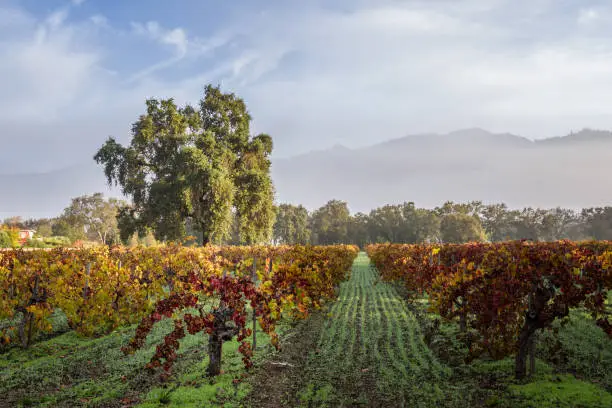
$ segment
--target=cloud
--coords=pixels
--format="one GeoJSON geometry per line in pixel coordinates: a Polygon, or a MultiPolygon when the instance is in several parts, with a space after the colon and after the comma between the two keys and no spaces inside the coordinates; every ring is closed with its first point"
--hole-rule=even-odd
{"type": "Polygon", "coordinates": [[[612,88],[608,73],[612,67],[612,33],[606,24],[594,24],[606,20],[611,10],[593,2],[560,8],[551,0],[514,1],[506,0],[448,0],[399,2],[388,0],[335,1],[277,5],[255,10],[235,4],[229,13],[197,23],[184,18],[179,26],[151,8],[145,21],[137,21],[140,15],[129,15],[121,22],[103,7],[95,14],[76,17],[68,7],[40,17],[18,8],[0,7],[0,129],[11,129],[0,135],[0,141],[18,146],[0,153],[0,172],[20,166],[12,156],[29,146],[32,166],[57,167],[89,159],[91,152],[110,134],[127,141],[130,124],[142,111],[146,97],[175,97],[178,103],[196,102],[205,83],[220,84],[244,97],[254,118],[254,130],[270,133],[275,139],[275,155],[286,156],[339,143],[358,147],[409,133],[440,132],[475,126],[533,137],[558,135],[584,127],[612,129],[612,120],[605,107],[612,88]],[[20,139],[9,139],[8,133],[20,135],[20,139]]]}
{"type": "Polygon", "coordinates": [[[156,21],[150,21],[145,23],[133,22],[131,24],[132,30],[135,34],[146,37],[164,46],[170,46],[175,49],[173,55],[169,58],[157,62],[135,73],[128,79],[128,83],[136,82],[152,75],[160,71],[166,70],[176,65],[188,57],[192,59],[197,58],[209,54],[216,49],[226,44],[229,38],[223,33],[218,34],[204,40],[197,37],[189,37],[186,30],[180,27],[169,29],[162,27],[162,25],[156,21]]]}
{"type": "Polygon", "coordinates": [[[45,30],[47,29],[52,30],[56,30],[61,29],[63,24],[68,16],[68,9],[61,9],[50,14],[46,19],[46,24],[40,27],[39,30],[45,30]]]}
{"type": "MultiPolygon", "coordinates": [[[[35,19],[27,13],[22,10],[13,8],[0,8],[0,29],[10,29],[16,35],[21,35],[20,29],[30,28],[35,24],[35,19]]],[[[1,40],[0,36],[0,43],[5,42],[1,40]]]]}
{"type": "Polygon", "coordinates": [[[582,9],[579,13],[578,20],[577,20],[579,24],[589,24],[593,22],[598,20],[600,18],[600,14],[596,9],[590,8],[586,8],[588,9],[582,9]]]}
{"type": "Polygon", "coordinates": [[[90,17],[90,21],[96,26],[103,28],[108,28],[109,26],[108,19],[103,15],[100,14],[96,14],[90,17]]]}
{"type": "MultiPolygon", "coordinates": [[[[0,100],[0,120],[7,121],[24,120],[22,121],[45,120],[57,117],[76,104],[85,88],[91,81],[100,58],[99,52],[94,49],[78,49],[77,44],[81,30],[77,27],[64,25],[68,15],[68,10],[61,10],[51,14],[40,23],[31,18],[23,18],[21,24],[15,28],[15,32],[30,31],[30,35],[24,35],[14,39],[0,41],[0,55],[3,61],[0,67],[0,87],[3,91],[0,100]]],[[[0,20],[6,15],[15,15],[16,11],[0,9],[0,20]]]]}
{"type": "Polygon", "coordinates": [[[558,13],[551,3],[539,2],[531,7],[517,8],[513,2],[497,2],[494,8],[479,8],[477,2],[470,2],[470,7],[461,8],[466,2],[431,2],[415,5],[407,2],[373,5],[349,12],[322,10],[297,17],[280,13],[268,15],[266,19],[251,25],[250,41],[255,43],[261,59],[266,59],[266,51],[277,46],[275,38],[282,38],[292,52],[295,62],[276,69],[281,75],[267,77],[245,88],[244,93],[252,103],[256,123],[284,142],[284,135],[291,138],[293,147],[303,150],[311,148],[313,137],[326,138],[326,144],[341,143],[351,146],[367,145],[379,140],[420,132],[442,132],[464,127],[479,126],[502,132],[509,131],[532,137],[544,137],[563,134],[582,127],[611,128],[612,120],[606,119],[605,102],[612,88],[608,73],[612,66],[612,41],[601,37],[602,32],[586,33],[571,25],[572,12],[558,13]]]}
{"type": "Polygon", "coordinates": [[[189,43],[187,36],[183,28],[165,29],[156,21],[150,21],[144,24],[136,22],[132,23],[133,30],[138,34],[147,36],[156,41],[162,44],[171,45],[175,48],[177,55],[182,56],[186,54],[189,43]]]}

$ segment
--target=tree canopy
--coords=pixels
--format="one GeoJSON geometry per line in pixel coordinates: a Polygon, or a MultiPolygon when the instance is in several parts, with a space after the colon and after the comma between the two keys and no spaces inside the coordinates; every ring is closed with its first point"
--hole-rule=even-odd
{"type": "Polygon", "coordinates": [[[313,244],[320,245],[327,245],[341,243],[347,241],[348,227],[350,219],[350,213],[346,202],[338,200],[331,200],[313,213],[311,221],[313,234],[313,244]]]}
{"type": "Polygon", "coordinates": [[[71,204],[65,209],[63,213],[55,222],[52,228],[55,235],[70,237],[73,240],[80,239],[94,241],[98,241],[104,244],[117,243],[119,236],[117,217],[119,209],[125,206],[125,203],[114,198],[105,199],[102,193],[96,193],[90,196],[86,195],[78,197],[72,199],[71,204]]]}
{"type": "Polygon", "coordinates": [[[125,195],[131,198],[132,205],[123,209],[119,215],[119,222],[122,238],[129,237],[135,232],[144,233],[150,227],[158,240],[177,240],[185,235],[186,221],[190,220],[202,233],[203,243],[220,242],[230,237],[233,220],[237,222],[240,241],[244,243],[264,242],[270,238],[274,219],[273,202],[274,190],[269,171],[273,144],[270,136],[262,134],[253,137],[250,133],[250,116],[244,101],[232,93],[222,93],[220,88],[207,85],[197,109],[189,105],[178,107],[172,99],[146,101],[146,112],[132,125],[132,138],[129,146],[125,147],[110,137],[93,158],[103,166],[109,184],[119,185],[125,195]]]}
{"type": "Polygon", "coordinates": [[[301,205],[297,206],[289,204],[281,204],[277,207],[276,214],[276,222],[274,226],[274,236],[276,241],[282,244],[286,244],[290,245],[297,244],[307,244],[310,240],[309,215],[307,209],[301,205]]]}
{"type": "Polygon", "coordinates": [[[440,224],[440,236],[442,241],[446,243],[453,243],[476,242],[484,241],[485,235],[480,222],[477,217],[469,215],[466,213],[451,213],[442,217],[440,224]]]}

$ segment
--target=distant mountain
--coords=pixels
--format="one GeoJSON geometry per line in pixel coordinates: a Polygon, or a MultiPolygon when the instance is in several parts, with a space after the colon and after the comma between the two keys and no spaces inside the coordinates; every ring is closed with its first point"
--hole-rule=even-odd
{"type": "Polygon", "coordinates": [[[560,145],[567,145],[588,142],[597,142],[612,143],[612,132],[600,130],[584,129],[576,133],[570,133],[569,135],[537,140],[535,143],[543,145],[549,145],[553,144],[560,145]]]}
{"type": "MultiPolygon", "coordinates": [[[[534,141],[512,134],[495,134],[478,128],[455,131],[447,134],[430,134],[412,135],[355,150],[340,146],[273,161],[272,172],[279,202],[300,203],[313,210],[333,198],[346,200],[353,211],[367,211],[383,204],[413,201],[419,206],[434,207],[448,200],[458,201],[479,200],[487,202],[504,202],[513,207],[533,206],[577,208],[600,205],[612,205],[612,132],[586,129],[566,136],[534,141]]],[[[11,215],[38,216],[53,216],[59,214],[72,197],[99,191],[111,196],[119,196],[119,191],[108,189],[101,167],[92,163],[40,174],[0,175],[0,218],[11,215]]]]}
{"type": "Polygon", "coordinates": [[[278,194],[278,200],[282,202],[302,203],[309,208],[317,208],[331,198],[346,200],[353,211],[365,211],[387,203],[413,201],[419,206],[434,207],[448,200],[460,201],[477,200],[488,202],[504,202],[513,207],[532,206],[550,207],[563,206],[573,208],[600,205],[612,205],[612,132],[585,130],[562,137],[534,141],[512,134],[496,134],[480,129],[467,129],[444,134],[430,134],[412,135],[364,148],[340,151],[336,149],[274,161],[272,170],[278,194]]]}

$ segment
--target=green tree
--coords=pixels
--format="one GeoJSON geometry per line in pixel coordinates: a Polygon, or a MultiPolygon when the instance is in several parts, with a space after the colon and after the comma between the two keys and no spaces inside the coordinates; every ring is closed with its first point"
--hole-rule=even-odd
{"type": "Polygon", "coordinates": [[[514,236],[511,239],[523,239],[535,241],[540,240],[540,233],[542,221],[544,215],[544,211],[536,208],[527,207],[520,211],[516,210],[511,212],[511,216],[514,236]]]}
{"type": "Polygon", "coordinates": [[[374,242],[370,234],[370,220],[368,215],[363,213],[358,213],[350,218],[348,226],[347,243],[358,245],[359,247],[364,248],[368,244],[374,242]]]}
{"type": "Polygon", "coordinates": [[[49,237],[53,235],[52,231],[54,220],[50,219],[42,218],[42,219],[26,221],[26,226],[36,231],[37,236],[42,237],[49,237]]]}
{"type": "Polygon", "coordinates": [[[143,246],[148,247],[156,246],[158,244],[155,238],[153,233],[149,230],[145,236],[143,237],[141,241],[143,246]]]}
{"type": "Polygon", "coordinates": [[[120,186],[124,194],[132,199],[132,206],[123,210],[119,216],[122,239],[128,239],[136,231],[143,233],[148,227],[153,229],[158,240],[176,240],[185,236],[187,220],[192,220],[202,234],[202,243],[221,242],[229,238],[235,213],[242,242],[260,242],[269,238],[274,220],[273,206],[273,188],[269,172],[269,156],[272,150],[271,138],[266,135],[250,137],[250,116],[243,100],[232,93],[223,94],[220,88],[208,85],[197,110],[189,105],[179,109],[172,99],[160,100],[151,99],[146,101],[147,111],[133,124],[131,144],[125,148],[110,137],[93,158],[104,167],[108,183],[120,186]]]}
{"type": "Polygon", "coordinates": [[[405,234],[407,227],[405,220],[403,216],[402,207],[398,205],[385,205],[385,206],[377,208],[371,211],[369,216],[371,237],[374,237],[377,242],[383,242],[400,243],[404,242],[403,237],[405,234]]]}
{"type": "Polygon", "coordinates": [[[578,215],[572,210],[558,207],[556,208],[544,211],[541,220],[539,235],[540,240],[547,241],[554,241],[562,239],[573,239],[580,238],[575,235],[576,230],[574,228],[579,221],[578,215]]]}
{"type": "Polygon", "coordinates": [[[441,238],[444,243],[455,243],[478,242],[483,241],[485,236],[482,226],[478,218],[464,213],[451,213],[442,217],[440,224],[440,234],[441,238]]]}
{"type": "Polygon", "coordinates": [[[593,208],[582,209],[581,215],[584,221],[584,232],[587,237],[598,240],[612,240],[612,207],[597,207],[593,208]]]}
{"type": "Polygon", "coordinates": [[[13,227],[9,227],[0,225],[0,248],[10,248],[15,247],[19,245],[19,235],[18,230],[13,227]]]}
{"type": "Polygon", "coordinates": [[[346,202],[337,200],[331,200],[312,214],[311,220],[312,240],[314,244],[323,245],[327,245],[346,242],[348,230],[348,226],[350,221],[350,213],[346,202]]]}
{"type": "Polygon", "coordinates": [[[440,207],[436,208],[438,215],[443,216],[454,213],[471,215],[472,216],[478,216],[482,210],[483,206],[482,201],[473,201],[465,203],[456,203],[452,201],[447,201],[440,207]]]}
{"type": "Polygon", "coordinates": [[[484,229],[490,241],[494,242],[508,240],[514,236],[514,230],[512,224],[512,215],[509,211],[506,204],[493,204],[484,206],[481,211],[480,218],[484,229]]]}
{"type": "Polygon", "coordinates": [[[414,220],[415,226],[415,243],[430,242],[440,242],[440,229],[441,219],[435,211],[426,209],[419,208],[415,210],[415,216],[414,220]]]}
{"type": "Polygon", "coordinates": [[[58,235],[62,235],[67,236],[73,239],[84,239],[101,242],[103,244],[113,243],[118,241],[118,228],[117,217],[119,209],[126,204],[114,198],[105,199],[102,193],[96,193],[90,196],[86,195],[73,198],[71,204],[67,207],[59,218],[57,223],[60,230],[58,235]]]}
{"type": "Polygon", "coordinates": [[[78,239],[85,239],[85,234],[82,226],[75,226],[70,224],[66,217],[60,216],[55,221],[52,226],[52,236],[67,237],[71,243],[72,242],[78,239]]]}
{"type": "Polygon", "coordinates": [[[132,248],[137,247],[140,245],[138,233],[136,232],[135,232],[126,240],[126,244],[130,247],[132,248]]]}
{"type": "Polygon", "coordinates": [[[276,221],[274,225],[274,240],[279,243],[291,245],[296,244],[306,244],[310,242],[309,216],[307,209],[301,205],[297,206],[283,203],[279,205],[276,210],[276,221]]]}
{"type": "Polygon", "coordinates": [[[273,204],[274,198],[274,187],[270,175],[270,169],[271,163],[269,157],[273,148],[271,136],[260,134],[247,143],[237,162],[235,182],[237,189],[234,206],[239,239],[243,243],[249,244],[266,242],[271,238],[276,215],[273,204]]]}

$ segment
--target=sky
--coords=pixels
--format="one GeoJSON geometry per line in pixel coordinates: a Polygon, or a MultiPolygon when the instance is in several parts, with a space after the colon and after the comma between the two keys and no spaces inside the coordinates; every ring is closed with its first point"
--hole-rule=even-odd
{"type": "Polygon", "coordinates": [[[496,132],[509,132],[532,138],[557,136],[584,128],[611,129],[612,61],[612,1],[566,0],[239,0],[231,1],[173,0],[0,0],[0,174],[43,172],[88,162],[109,135],[126,144],[130,138],[130,126],[144,110],[145,99],[173,97],[179,103],[197,103],[206,84],[213,83],[244,98],[253,117],[252,132],[267,132],[275,141],[274,157],[286,157],[339,144],[355,148],[414,133],[445,132],[463,128],[480,127],[496,132]]]}

